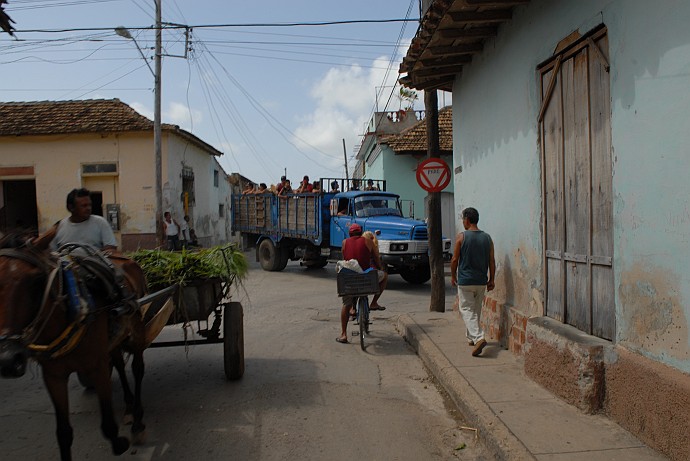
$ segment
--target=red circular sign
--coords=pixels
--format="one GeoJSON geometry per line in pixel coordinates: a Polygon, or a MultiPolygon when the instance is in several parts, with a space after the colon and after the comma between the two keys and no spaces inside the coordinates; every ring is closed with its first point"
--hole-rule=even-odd
{"type": "Polygon", "coordinates": [[[446,162],[439,158],[430,158],[420,163],[417,169],[416,178],[419,185],[425,190],[429,192],[439,192],[446,188],[450,182],[451,177],[450,172],[450,168],[446,162]]]}

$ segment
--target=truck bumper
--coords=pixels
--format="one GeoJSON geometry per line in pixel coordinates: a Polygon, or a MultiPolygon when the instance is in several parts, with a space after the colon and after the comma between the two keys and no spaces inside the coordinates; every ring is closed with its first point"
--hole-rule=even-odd
{"type": "MultiPolygon", "coordinates": [[[[427,264],[429,264],[429,258],[427,254],[401,254],[397,255],[389,254],[382,254],[381,257],[383,263],[392,267],[402,267],[406,266],[411,267],[427,264]]],[[[444,262],[450,261],[452,257],[452,253],[444,252],[443,257],[444,262]]]]}
{"type": "Polygon", "coordinates": [[[429,263],[429,259],[427,254],[402,254],[398,255],[386,254],[382,254],[381,257],[383,263],[389,266],[396,267],[410,266],[411,267],[429,263]]]}

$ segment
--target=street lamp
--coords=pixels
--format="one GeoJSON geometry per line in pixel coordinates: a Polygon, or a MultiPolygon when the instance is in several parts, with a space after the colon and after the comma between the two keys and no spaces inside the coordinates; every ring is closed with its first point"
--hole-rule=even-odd
{"type": "Polygon", "coordinates": [[[138,44],[138,43],[130,33],[128,29],[124,27],[120,26],[115,28],[114,30],[116,34],[122,37],[133,41],[142,58],[146,64],[154,78],[157,76],[153,69],[150,65],[146,57],[138,44]]]}
{"type": "Polygon", "coordinates": [[[156,0],[156,36],[155,59],[155,72],[151,67],[137,42],[127,29],[123,27],[119,27],[115,28],[116,34],[127,39],[131,39],[153,75],[154,79],[154,141],[155,163],[155,186],[156,204],[155,211],[156,237],[159,244],[163,243],[161,218],[162,214],[162,145],[161,112],[161,43],[162,39],[161,28],[161,19],[160,0],[156,0]]]}

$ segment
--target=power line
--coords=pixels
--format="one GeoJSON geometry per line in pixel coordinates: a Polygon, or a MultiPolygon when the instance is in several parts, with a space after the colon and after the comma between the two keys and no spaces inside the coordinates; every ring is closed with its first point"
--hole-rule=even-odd
{"type": "MultiPolygon", "coordinates": [[[[195,29],[206,28],[226,28],[261,27],[303,27],[322,26],[341,25],[364,24],[373,24],[418,22],[420,19],[360,19],[358,20],[324,21],[320,22],[303,22],[281,23],[238,23],[216,24],[182,25],[164,25],[160,29],[178,29],[191,28],[195,29]]],[[[75,28],[53,29],[30,29],[16,30],[15,33],[28,33],[32,32],[51,33],[58,33],[84,31],[98,31],[113,30],[114,27],[93,27],[89,28],[75,28]]],[[[138,30],[156,30],[155,26],[143,26],[136,27],[125,26],[129,31],[138,30]]]]}

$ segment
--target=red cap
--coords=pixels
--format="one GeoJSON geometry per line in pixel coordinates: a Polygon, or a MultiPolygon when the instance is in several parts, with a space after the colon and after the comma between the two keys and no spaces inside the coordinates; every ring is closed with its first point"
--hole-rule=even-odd
{"type": "Polygon", "coordinates": [[[361,235],[362,233],[362,227],[358,224],[354,223],[350,226],[349,230],[349,234],[350,236],[357,235],[361,235]]]}

